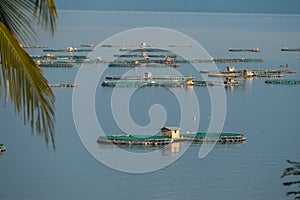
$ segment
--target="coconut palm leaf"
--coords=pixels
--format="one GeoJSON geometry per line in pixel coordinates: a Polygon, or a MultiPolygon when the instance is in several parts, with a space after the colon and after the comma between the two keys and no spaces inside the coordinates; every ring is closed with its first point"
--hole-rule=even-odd
{"type": "Polygon", "coordinates": [[[35,129],[38,134],[43,134],[47,144],[50,136],[53,146],[54,144],[54,95],[47,81],[43,75],[42,71],[33,61],[30,57],[20,46],[18,41],[4,24],[0,22],[0,49],[2,64],[0,79],[0,96],[2,93],[2,85],[6,97],[9,97],[14,104],[15,113],[23,113],[24,123],[30,122],[32,129],[35,129]]]}
{"type": "Polygon", "coordinates": [[[44,27],[46,31],[50,31],[53,35],[56,27],[56,20],[58,16],[55,5],[54,0],[0,0],[0,21],[5,24],[10,31],[23,43],[29,43],[36,37],[34,25],[38,24],[44,27]]]}
{"type": "Polygon", "coordinates": [[[45,27],[45,30],[50,30],[52,34],[54,33],[56,26],[56,20],[58,16],[54,0],[35,0],[35,14],[38,14],[38,23],[44,27],[45,27]]]}
{"type": "Polygon", "coordinates": [[[21,46],[19,41],[26,43],[30,43],[35,36],[34,25],[37,23],[53,33],[55,29],[55,25],[57,16],[55,5],[53,0],[0,0],[0,53],[1,57],[0,80],[0,99],[3,92],[6,99],[10,99],[13,103],[15,112],[22,116],[25,124],[30,123],[33,132],[43,135],[47,144],[51,139],[53,147],[55,149],[54,134],[54,124],[55,120],[54,113],[54,105],[55,97],[41,69],[35,64],[31,58],[21,46]]]}

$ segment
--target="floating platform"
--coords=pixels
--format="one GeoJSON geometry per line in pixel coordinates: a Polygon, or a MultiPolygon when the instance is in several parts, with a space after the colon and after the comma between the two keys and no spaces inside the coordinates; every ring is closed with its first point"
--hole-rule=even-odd
{"type": "Polygon", "coordinates": [[[143,81],[105,81],[101,84],[102,86],[115,87],[147,87],[152,86],[152,87],[156,86],[156,87],[160,86],[167,87],[178,87],[191,86],[193,85],[189,84],[185,81],[145,81],[141,80],[143,81]]]}
{"type": "Polygon", "coordinates": [[[152,73],[148,72],[146,72],[144,76],[106,76],[105,78],[109,80],[134,80],[138,81],[147,80],[147,81],[152,80],[158,80],[175,81],[186,81],[194,79],[194,77],[190,76],[157,76],[153,76],[152,73]]]}
{"type": "Polygon", "coordinates": [[[298,79],[299,80],[293,79],[295,80],[291,79],[272,79],[270,80],[266,80],[265,83],[268,84],[287,84],[289,85],[300,84],[300,80],[298,79]]]}
{"type": "Polygon", "coordinates": [[[50,54],[51,53],[44,55],[32,55],[31,57],[34,59],[51,60],[79,60],[88,59],[88,57],[87,56],[77,55],[58,55],[50,54]]]}
{"type": "Polygon", "coordinates": [[[97,142],[101,144],[102,143],[120,145],[134,145],[153,146],[162,146],[167,145],[173,142],[173,139],[167,137],[161,136],[135,136],[124,134],[121,134],[117,135],[110,135],[106,136],[98,137],[97,142]]]}
{"type": "Polygon", "coordinates": [[[44,49],[43,52],[91,52],[92,50],[93,49],[83,48],[77,48],[69,47],[66,49],[44,49]]]}
{"type": "Polygon", "coordinates": [[[243,134],[233,133],[223,133],[219,134],[215,133],[207,133],[201,132],[192,134],[191,133],[181,134],[178,138],[174,138],[166,136],[135,136],[127,134],[123,134],[103,136],[98,137],[97,142],[100,144],[104,144],[127,145],[131,145],[152,146],[164,146],[176,142],[180,142],[189,141],[198,143],[202,143],[217,142],[221,144],[229,144],[242,143],[247,139],[243,134]]]}
{"type": "Polygon", "coordinates": [[[181,87],[202,86],[218,86],[231,87],[244,86],[244,84],[239,82],[232,79],[228,79],[224,82],[220,81],[205,81],[203,80],[193,81],[191,77],[189,78],[179,80],[165,79],[166,80],[160,79],[159,81],[149,80],[122,80],[108,81],[104,81],[101,85],[105,87],[154,87],[152,86],[160,87],[158,86],[167,87],[181,87]]]}
{"type": "Polygon", "coordinates": [[[6,151],[6,146],[5,148],[4,144],[0,144],[0,153],[6,151]]]}
{"type": "Polygon", "coordinates": [[[203,59],[185,60],[176,60],[177,63],[245,63],[250,63],[263,62],[263,59],[245,58],[213,58],[209,59],[203,59]]]}
{"type": "Polygon", "coordinates": [[[121,51],[134,52],[170,52],[170,50],[163,49],[159,48],[147,48],[149,47],[145,48],[134,49],[130,48],[122,48],[118,49],[121,51]]]}
{"type": "Polygon", "coordinates": [[[193,134],[188,133],[184,134],[180,134],[180,138],[176,140],[175,138],[174,141],[178,141],[187,140],[195,142],[217,142],[222,144],[229,143],[240,143],[245,141],[246,139],[246,138],[243,134],[235,133],[223,133],[217,134],[219,133],[212,133],[201,132],[193,134]]]}
{"type": "Polygon", "coordinates": [[[107,66],[112,67],[169,67],[174,68],[179,67],[179,64],[175,63],[167,63],[164,61],[146,61],[142,60],[140,61],[128,61],[112,62],[107,66]]]}
{"type": "Polygon", "coordinates": [[[50,87],[57,87],[61,88],[70,87],[77,87],[77,85],[73,83],[60,83],[58,84],[50,84],[50,87]]]}
{"type": "Polygon", "coordinates": [[[290,70],[272,70],[274,69],[268,70],[251,70],[245,69],[241,70],[237,70],[233,67],[229,67],[228,65],[227,70],[213,71],[200,71],[200,73],[208,73],[208,76],[213,77],[218,77],[237,78],[242,78],[257,77],[261,77],[278,78],[283,77],[283,74],[289,74],[296,73],[296,71],[290,70]]]}
{"type": "Polygon", "coordinates": [[[257,77],[261,77],[276,78],[280,78],[284,76],[283,74],[259,74],[247,75],[236,73],[209,73],[208,76],[211,77],[219,77],[236,78],[244,78],[257,77]]]}
{"type": "Polygon", "coordinates": [[[45,46],[42,46],[28,45],[19,45],[23,48],[28,49],[39,49],[44,48],[42,49],[47,48],[49,47],[45,46]]]}
{"type": "Polygon", "coordinates": [[[225,70],[214,71],[210,71],[204,70],[200,71],[200,73],[213,73],[230,74],[243,74],[248,71],[258,75],[263,74],[294,74],[297,72],[293,70],[278,70],[274,69],[268,70],[256,70],[258,69],[250,70],[246,69],[236,70],[234,69],[233,71],[225,70]]]}
{"type": "Polygon", "coordinates": [[[233,52],[260,52],[260,49],[258,48],[249,49],[235,48],[229,48],[228,51],[233,52]]]}
{"type": "Polygon", "coordinates": [[[82,44],[79,46],[84,47],[96,47],[98,45],[96,44],[82,44]]]}
{"type": "Polygon", "coordinates": [[[145,55],[141,54],[116,54],[112,56],[117,57],[123,58],[123,57],[127,58],[125,57],[132,58],[143,58],[147,57],[152,58],[159,58],[172,57],[176,58],[176,55],[160,54],[149,54],[145,55]]]}
{"type": "Polygon", "coordinates": [[[46,67],[61,68],[69,68],[73,67],[73,64],[69,63],[66,63],[62,62],[64,63],[56,62],[52,63],[52,62],[47,63],[47,62],[45,63],[36,63],[41,67],[46,67]]]}
{"type": "Polygon", "coordinates": [[[296,51],[300,51],[300,47],[292,49],[285,47],[280,50],[282,51],[291,51],[295,52],[296,51]]]}

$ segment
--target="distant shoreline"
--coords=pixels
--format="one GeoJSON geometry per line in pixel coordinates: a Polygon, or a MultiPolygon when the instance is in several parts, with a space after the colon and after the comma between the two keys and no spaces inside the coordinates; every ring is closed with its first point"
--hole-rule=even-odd
{"type": "Polygon", "coordinates": [[[100,13],[98,12],[106,13],[104,12],[111,13],[115,12],[124,13],[151,13],[166,14],[170,13],[171,14],[189,14],[202,15],[200,14],[207,15],[225,15],[230,16],[228,15],[236,16],[234,15],[248,16],[252,16],[250,15],[257,16],[267,16],[265,17],[272,16],[300,16],[300,13],[275,13],[248,13],[228,12],[202,12],[182,11],[143,11],[123,10],[97,10],[89,9],[85,10],[79,9],[58,9],[58,12],[77,12],[86,13],[84,12],[91,13],[100,13]]]}

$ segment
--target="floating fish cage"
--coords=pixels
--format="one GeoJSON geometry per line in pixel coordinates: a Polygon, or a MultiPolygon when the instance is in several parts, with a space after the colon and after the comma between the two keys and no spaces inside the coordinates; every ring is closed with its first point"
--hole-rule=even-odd
{"type": "Polygon", "coordinates": [[[149,62],[138,62],[126,61],[122,61],[120,62],[113,62],[108,65],[108,67],[169,67],[174,68],[179,67],[179,64],[173,63],[167,64],[169,63],[157,62],[153,62],[155,63],[149,62]]]}
{"type": "Polygon", "coordinates": [[[236,58],[222,59],[224,58],[217,59],[214,58],[210,59],[202,59],[186,60],[176,60],[177,63],[241,63],[245,62],[248,63],[248,62],[252,63],[259,62],[263,62],[263,59],[244,58],[236,58]]]}
{"type": "Polygon", "coordinates": [[[72,48],[69,48],[65,49],[43,49],[43,52],[90,52],[93,50],[91,49],[84,49],[86,48],[82,49],[72,48]]]}
{"type": "Polygon", "coordinates": [[[179,81],[185,81],[194,79],[194,77],[190,76],[153,76],[151,73],[147,72],[146,72],[144,76],[106,76],[106,79],[111,80],[141,80],[139,81],[146,80],[162,80],[179,81]]]}
{"type": "Polygon", "coordinates": [[[120,145],[134,145],[153,146],[160,146],[167,145],[173,142],[173,139],[167,137],[161,136],[135,136],[123,134],[121,135],[116,135],[102,136],[98,137],[97,142],[101,144],[102,143],[120,145]]]}
{"type": "Polygon", "coordinates": [[[284,79],[269,79],[271,80],[266,80],[265,83],[268,84],[286,84],[291,85],[300,84],[300,80],[284,79]]]}
{"type": "Polygon", "coordinates": [[[73,64],[69,63],[39,63],[41,64],[37,64],[41,67],[46,67],[61,68],[69,68],[73,67],[73,64]]]}
{"type": "Polygon", "coordinates": [[[300,47],[296,48],[292,48],[292,49],[285,47],[286,48],[282,48],[281,51],[300,51],[300,47]]]}
{"type": "Polygon", "coordinates": [[[74,83],[60,83],[58,84],[51,84],[50,87],[57,87],[61,88],[66,87],[76,87],[78,86],[74,83]]]}
{"type": "Polygon", "coordinates": [[[121,48],[118,50],[122,51],[133,52],[170,52],[170,50],[163,49],[159,48],[143,48],[137,49],[125,48],[121,48]]]}
{"type": "Polygon", "coordinates": [[[235,133],[212,133],[198,132],[200,133],[190,134],[182,134],[180,135],[180,139],[186,139],[190,140],[194,142],[210,142],[227,143],[240,143],[245,141],[246,139],[246,138],[243,134],[235,133]]]}
{"type": "Polygon", "coordinates": [[[230,143],[240,143],[245,142],[246,138],[243,134],[233,133],[196,133],[194,134],[188,133],[184,134],[180,134],[180,137],[176,138],[166,137],[168,136],[136,136],[125,134],[114,135],[102,136],[98,137],[97,142],[100,144],[104,144],[127,145],[133,145],[156,146],[161,146],[170,144],[176,142],[180,142],[189,141],[198,143],[211,142],[217,142],[221,144],[230,143]]]}
{"type": "Polygon", "coordinates": [[[233,52],[260,52],[260,49],[259,48],[247,49],[239,49],[229,48],[228,51],[233,52]]]}
{"type": "Polygon", "coordinates": [[[161,86],[166,87],[182,87],[190,85],[185,81],[104,81],[102,84],[102,86],[115,87],[157,87],[161,86]]]}

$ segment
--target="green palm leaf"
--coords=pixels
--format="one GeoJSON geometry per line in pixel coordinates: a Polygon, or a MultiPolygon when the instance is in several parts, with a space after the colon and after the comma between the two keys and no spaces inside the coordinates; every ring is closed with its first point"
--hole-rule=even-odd
{"type": "Polygon", "coordinates": [[[34,25],[37,23],[54,34],[57,15],[55,5],[53,0],[0,0],[0,53],[1,57],[0,80],[0,99],[3,92],[6,99],[10,99],[13,103],[15,112],[22,116],[25,124],[30,123],[33,132],[43,135],[47,144],[51,140],[54,149],[55,148],[54,135],[54,124],[55,120],[54,113],[54,105],[55,97],[41,69],[35,64],[31,58],[21,46],[19,40],[28,44],[35,36],[34,25]]]}
{"type": "Polygon", "coordinates": [[[54,33],[56,26],[56,20],[58,16],[55,5],[54,0],[35,0],[35,13],[38,14],[38,23],[46,28],[44,29],[46,30],[50,30],[52,34],[54,33]]]}

